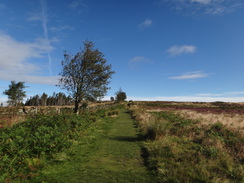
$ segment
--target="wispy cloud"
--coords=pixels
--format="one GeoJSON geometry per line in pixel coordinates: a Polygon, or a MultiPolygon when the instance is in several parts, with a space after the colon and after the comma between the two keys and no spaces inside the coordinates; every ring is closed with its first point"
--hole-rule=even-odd
{"type": "Polygon", "coordinates": [[[189,0],[192,2],[198,3],[206,5],[212,2],[212,0],[189,0]]]}
{"type": "Polygon", "coordinates": [[[81,0],[76,0],[72,2],[69,6],[70,8],[78,12],[78,13],[82,13],[87,10],[89,9],[88,5],[86,4],[81,0]]]}
{"type": "Polygon", "coordinates": [[[16,40],[10,36],[6,34],[2,33],[0,33],[0,69],[12,69],[16,68],[17,70],[21,70],[22,66],[24,70],[28,70],[29,69],[24,69],[28,64],[31,68],[35,68],[35,66],[26,62],[28,59],[33,58],[38,58],[42,57],[45,53],[50,51],[54,48],[53,47],[46,43],[46,40],[40,39],[38,39],[34,42],[21,42],[16,40]]]}
{"type": "Polygon", "coordinates": [[[239,91],[235,92],[225,92],[225,94],[234,95],[244,95],[244,91],[239,91]]]}
{"type": "Polygon", "coordinates": [[[213,102],[217,101],[230,102],[244,102],[244,97],[213,97],[197,96],[192,95],[188,96],[164,96],[146,97],[128,96],[127,95],[127,100],[142,101],[170,101],[187,102],[213,102]]]}
{"type": "MultiPolygon", "coordinates": [[[[47,24],[48,22],[48,18],[47,7],[46,0],[40,0],[41,11],[37,13],[30,13],[30,15],[28,19],[28,21],[40,21],[42,23],[43,33],[43,34],[45,41],[46,44],[51,47],[51,40],[49,38],[48,28],[47,24]]],[[[49,62],[48,67],[50,75],[52,75],[52,67],[51,69],[52,61],[51,52],[49,51],[47,52],[48,62],[49,62]]]]}
{"type": "Polygon", "coordinates": [[[234,92],[230,92],[214,93],[203,93],[195,94],[195,96],[204,97],[228,97],[226,98],[231,97],[244,97],[244,91],[232,91],[234,92]]]}
{"type": "Polygon", "coordinates": [[[46,39],[38,39],[33,42],[21,42],[16,40],[10,36],[0,31],[0,80],[9,80],[28,81],[40,83],[44,83],[44,82],[48,84],[52,80],[46,79],[42,81],[34,78],[40,78],[40,76],[33,75],[41,70],[40,67],[30,62],[31,59],[43,57],[47,52],[52,52],[50,51],[54,48],[46,42],[46,39]]]}
{"type": "Polygon", "coordinates": [[[132,58],[129,62],[130,67],[133,68],[137,66],[142,63],[151,63],[151,60],[143,56],[136,56],[132,58]]]}
{"type": "Polygon", "coordinates": [[[72,30],[76,29],[72,26],[66,25],[62,26],[58,26],[54,27],[54,26],[49,28],[49,30],[54,32],[58,32],[66,30],[72,30]]]}
{"type": "Polygon", "coordinates": [[[208,93],[198,93],[200,94],[196,94],[196,96],[205,97],[219,97],[225,95],[223,94],[208,93]]]}
{"type": "Polygon", "coordinates": [[[205,14],[216,15],[222,15],[226,14],[231,13],[244,6],[243,5],[242,3],[234,3],[232,4],[227,5],[219,4],[214,4],[211,6],[206,7],[205,14]]]}
{"type": "Polygon", "coordinates": [[[194,79],[209,77],[209,74],[205,73],[204,73],[201,71],[193,71],[195,72],[190,72],[182,74],[183,75],[177,76],[169,77],[169,79],[181,80],[194,79]]]}
{"type": "MultiPolygon", "coordinates": [[[[42,20],[43,32],[44,30],[43,34],[45,39],[48,44],[50,44],[50,41],[48,35],[47,20],[48,22],[47,13],[47,9],[46,0],[40,0],[41,4],[41,10],[42,8],[41,15],[42,15],[41,18],[42,16],[41,22],[42,20]]],[[[52,68],[51,70],[52,60],[51,53],[49,52],[47,52],[47,54],[49,62],[49,67],[48,65],[50,75],[52,75],[52,68]]]]}
{"type": "Polygon", "coordinates": [[[151,26],[153,22],[151,19],[148,18],[146,19],[140,24],[139,25],[140,28],[147,28],[151,26]]]}
{"type": "Polygon", "coordinates": [[[199,14],[216,15],[222,15],[234,12],[235,11],[242,7],[243,7],[243,1],[241,0],[170,0],[172,1],[166,0],[162,0],[161,3],[167,3],[171,5],[172,9],[179,11],[183,11],[185,13],[187,12],[195,15],[201,13],[199,14]]]}
{"type": "Polygon", "coordinates": [[[41,12],[30,12],[29,14],[29,18],[28,16],[27,21],[35,22],[36,21],[42,21],[42,17],[40,13],[41,12]]]}
{"type": "Polygon", "coordinates": [[[28,74],[20,73],[17,72],[10,75],[8,72],[1,72],[0,74],[0,78],[1,80],[10,81],[14,80],[15,81],[20,81],[24,82],[29,83],[41,84],[54,85],[58,84],[58,80],[59,76],[44,76],[32,75],[28,74]]]}
{"type": "Polygon", "coordinates": [[[5,9],[6,7],[6,5],[2,3],[0,3],[0,9],[5,9]]]}
{"type": "Polygon", "coordinates": [[[197,49],[196,46],[189,45],[185,45],[181,46],[176,45],[171,47],[167,50],[165,51],[167,52],[172,56],[180,55],[183,54],[188,53],[192,53],[196,52],[197,49]]]}

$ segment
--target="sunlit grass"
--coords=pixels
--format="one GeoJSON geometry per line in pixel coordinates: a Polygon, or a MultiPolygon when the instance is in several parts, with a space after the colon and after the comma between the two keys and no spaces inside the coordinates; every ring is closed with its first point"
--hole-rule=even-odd
{"type": "Polygon", "coordinates": [[[75,146],[73,146],[73,156],[67,159],[68,152],[59,155],[56,159],[61,159],[58,163],[54,162],[47,167],[41,172],[39,177],[32,179],[32,181],[37,182],[43,181],[50,182],[99,182],[103,183],[112,182],[135,182],[146,183],[155,182],[154,178],[147,169],[144,164],[144,160],[141,155],[142,151],[142,142],[137,130],[134,125],[133,121],[130,116],[125,110],[117,109],[108,111],[107,114],[111,113],[112,114],[116,111],[118,111],[118,115],[115,119],[113,116],[108,115],[102,119],[92,124],[88,129],[81,137],[75,146]]]}
{"type": "Polygon", "coordinates": [[[209,112],[207,113],[202,113],[190,110],[181,110],[177,112],[185,118],[193,119],[196,120],[200,120],[201,124],[208,125],[210,125],[219,122],[225,125],[229,128],[233,128],[238,130],[244,132],[244,115],[240,114],[230,114],[226,113],[214,114],[209,112]]]}
{"type": "Polygon", "coordinates": [[[139,109],[134,109],[132,112],[132,116],[138,121],[138,125],[142,132],[148,139],[146,145],[149,155],[149,167],[157,169],[159,180],[162,182],[243,182],[244,141],[243,135],[233,128],[228,128],[221,123],[211,123],[211,125],[205,125],[201,123],[201,120],[194,120],[183,117],[172,112],[165,112],[149,113],[139,109]]]}

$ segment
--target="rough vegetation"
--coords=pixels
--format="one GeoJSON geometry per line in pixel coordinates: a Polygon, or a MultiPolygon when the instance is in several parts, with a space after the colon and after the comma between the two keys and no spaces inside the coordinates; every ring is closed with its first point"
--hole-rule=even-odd
{"type": "Polygon", "coordinates": [[[60,108],[60,112],[44,113],[39,110],[29,114],[18,113],[21,108],[1,108],[0,142],[0,182],[10,182],[14,181],[21,182],[66,182],[70,180],[77,182],[133,182],[137,180],[141,182],[209,182],[243,182],[244,162],[244,136],[240,126],[234,124],[243,122],[240,113],[244,110],[243,104],[203,103],[151,102],[130,102],[126,104],[132,117],[130,117],[125,108],[119,104],[105,103],[100,103],[93,106],[89,103],[88,108],[80,108],[80,115],[72,115],[72,108],[60,108]],[[205,122],[203,117],[194,114],[212,115],[219,120],[205,122]],[[8,116],[2,117],[4,113],[11,116],[11,112],[17,116],[14,123],[6,122],[8,116]],[[233,125],[226,125],[226,120],[236,115],[240,115],[238,121],[232,121],[233,125]],[[239,113],[235,114],[238,106],[239,113]],[[216,113],[216,109],[223,112],[216,113]],[[134,119],[134,127],[132,118],[134,119]]]}
{"type": "Polygon", "coordinates": [[[73,146],[73,156],[68,161],[64,159],[61,160],[57,163],[53,162],[46,168],[42,170],[39,176],[31,180],[33,182],[58,182],[62,183],[71,182],[98,183],[96,182],[107,183],[116,183],[120,182],[122,183],[126,182],[131,183],[137,182],[144,183],[155,183],[154,175],[150,172],[144,164],[144,160],[141,155],[143,142],[138,133],[138,129],[134,125],[129,113],[123,107],[106,111],[109,113],[115,111],[119,111],[118,116],[115,118],[107,116],[92,124],[90,126],[82,136],[77,143],[77,145],[73,146]]]}
{"type": "Polygon", "coordinates": [[[89,125],[97,120],[101,116],[105,116],[104,112],[100,111],[96,111],[96,113],[84,113],[81,115],[47,115],[45,116],[41,115],[37,115],[29,119],[24,122],[16,124],[11,127],[1,128],[0,131],[0,142],[1,146],[0,153],[0,182],[15,179],[27,179],[35,176],[37,169],[42,167],[45,158],[52,158],[55,154],[60,152],[65,149],[70,148],[75,141],[80,137],[81,132],[85,130],[89,125]]]}
{"type": "MultiPolygon", "coordinates": [[[[236,129],[232,128],[228,128],[220,122],[207,125],[202,124],[201,119],[195,120],[185,118],[187,117],[182,117],[171,110],[168,110],[169,107],[164,111],[162,106],[160,106],[161,110],[158,112],[146,112],[142,110],[142,104],[138,107],[132,107],[132,116],[138,121],[138,125],[142,132],[148,139],[146,146],[149,155],[148,162],[149,166],[157,171],[160,182],[243,182],[244,158],[244,139],[243,134],[236,129]]],[[[146,104],[146,109],[148,106],[153,107],[155,103],[151,105],[146,104]]],[[[157,111],[159,106],[157,102],[157,111]]]]}

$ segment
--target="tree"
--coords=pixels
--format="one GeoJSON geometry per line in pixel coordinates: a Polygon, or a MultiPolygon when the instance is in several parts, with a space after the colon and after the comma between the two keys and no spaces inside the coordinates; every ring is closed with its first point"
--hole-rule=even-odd
{"type": "Polygon", "coordinates": [[[47,105],[47,101],[48,95],[44,92],[40,98],[41,98],[42,106],[46,106],[47,105]]]}
{"type": "Polygon", "coordinates": [[[115,93],[116,97],[116,101],[121,102],[121,101],[125,101],[125,100],[127,97],[125,91],[124,93],[120,87],[119,91],[118,91],[115,93]]]}
{"type": "Polygon", "coordinates": [[[70,94],[74,100],[75,105],[74,112],[78,114],[79,105],[83,100],[88,99],[97,99],[103,97],[106,93],[109,88],[106,86],[109,84],[109,80],[114,73],[111,69],[111,65],[106,64],[106,59],[104,59],[104,54],[97,49],[94,49],[94,43],[90,41],[86,41],[82,44],[84,44],[84,48],[82,49],[74,55],[70,55],[65,50],[64,55],[64,59],[62,62],[63,69],[60,73],[61,78],[59,80],[59,85],[62,89],[66,89],[70,94]]]}
{"type": "Polygon", "coordinates": [[[11,106],[16,106],[21,104],[23,100],[26,96],[24,89],[25,88],[27,87],[23,84],[26,82],[20,82],[16,83],[15,81],[11,81],[11,84],[9,85],[9,89],[4,91],[3,93],[4,95],[8,95],[8,104],[11,106]]]}
{"type": "Polygon", "coordinates": [[[55,91],[52,96],[49,96],[45,93],[44,93],[40,96],[41,95],[37,95],[33,96],[26,100],[25,105],[28,106],[38,106],[40,105],[45,106],[49,106],[53,105],[57,106],[64,105],[70,105],[72,102],[72,98],[70,96],[66,96],[65,94],[60,92],[56,94],[55,91]]]}

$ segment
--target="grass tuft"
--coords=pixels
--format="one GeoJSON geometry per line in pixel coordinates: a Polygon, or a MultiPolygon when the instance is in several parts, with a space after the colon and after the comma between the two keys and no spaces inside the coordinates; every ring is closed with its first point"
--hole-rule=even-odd
{"type": "Polygon", "coordinates": [[[141,111],[134,111],[133,114],[138,121],[138,125],[141,130],[148,139],[146,146],[149,156],[149,165],[151,169],[157,169],[157,172],[160,182],[240,182],[244,182],[243,175],[244,140],[243,135],[236,130],[227,128],[220,122],[209,125],[204,125],[200,124],[200,120],[193,120],[185,118],[171,112],[148,113],[141,111]],[[149,117],[141,117],[143,116],[151,116],[149,117]]]}

